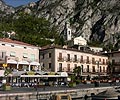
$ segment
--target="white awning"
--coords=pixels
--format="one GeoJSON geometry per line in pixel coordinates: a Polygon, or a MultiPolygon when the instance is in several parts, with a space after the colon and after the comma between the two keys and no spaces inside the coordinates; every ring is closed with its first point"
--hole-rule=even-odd
{"type": "Polygon", "coordinates": [[[13,60],[7,60],[7,63],[12,64],[17,64],[17,61],[13,60]]]}
{"type": "Polygon", "coordinates": [[[22,75],[19,77],[42,77],[46,78],[51,77],[68,77],[66,76],[54,75],[22,75]]]}
{"type": "Polygon", "coordinates": [[[19,62],[18,63],[18,64],[22,64],[29,65],[29,62],[25,61],[21,61],[19,62]]]}
{"type": "Polygon", "coordinates": [[[37,62],[31,62],[30,65],[35,65],[39,66],[41,64],[37,62]]]}

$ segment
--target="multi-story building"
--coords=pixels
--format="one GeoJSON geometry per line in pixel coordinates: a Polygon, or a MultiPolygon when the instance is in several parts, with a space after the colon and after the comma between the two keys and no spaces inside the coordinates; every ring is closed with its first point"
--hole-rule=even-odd
{"type": "Polygon", "coordinates": [[[109,59],[109,65],[110,73],[114,74],[118,74],[116,75],[120,74],[120,51],[113,51],[115,52],[105,53],[108,55],[109,59]]]}
{"type": "Polygon", "coordinates": [[[25,83],[36,83],[43,82],[44,77],[45,78],[49,79],[47,81],[56,79],[56,80],[60,79],[61,80],[66,80],[67,76],[68,77],[66,72],[60,72],[56,74],[57,73],[51,72],[53,73],[41,71],[41,67],[39,61],[39,50],[40,48],[26,43],[14,40],[9,39],[7,38],[3,38],[5,39],[0,39],[0,72],[0,81],[12,83],[17,84],[17,87],[19,82],[19,86],[25,85],[25,83]],[[6,76],[6,79],[4,80],[3,76],[6,76]],[[42,81],[41,79],[42,77],[42,81]]]}
{"type": "Polygon", "coordinates": [[[39,48],[29,44],[22,42],[14,40],[13,40],[6,38],[2,38],[4,39],[0,39],[0,61],[1,59],[0,66],[1,68],[6,67],[13,70],[19,71],[23,71],[38,70],[39,68],[39,48]]]}
{"type": "Polygon", "coordinates": [[[82,75],[84,76],[91,75],[89,76],[105,75],[107,74],[107,67],[108,57],[106,56],[101,55],[97,54],[90,53],[83,51],[85,52],[76,49],[70,48],[65,48],[53,46],[49,46],[51,47],[41,48],[40,53],[40,61],[42,64],[42,68],[43,68],[49,71],[53,71],[57,72],[59,71],[72,72],[75,67],[77,66],[81,66],[82,71],[82,75]]]}

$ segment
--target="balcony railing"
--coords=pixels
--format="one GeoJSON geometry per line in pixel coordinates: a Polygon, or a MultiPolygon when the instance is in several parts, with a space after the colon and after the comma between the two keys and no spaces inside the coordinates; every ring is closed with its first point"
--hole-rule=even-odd
{"type": "Polygon", "coordinates": [[[17,57],[9,57],[11,56],[7,57],[7,60],[13,60],[18,61],[20,59],[17,57]]]}
{"type": "Polygon", "coordinates": [[[73,58],[73,62],[80,62],[79,58],[73,58]]]}
{"type": "Polygon", "coordinates": [[[113,65],[120,65],[120,62],[114,62],[113,65]]]}
{"type": "Polygon", "coordinates": [[[65,58],[60,57],[58,57],[58,61],[62,61],[63,63],[64,59],[65,58]]]}
{"type": "Polygon", "coordinates": [[[40,61],[37,59],[33,59],[27,58],[23,58],[22,61],[35,62],[33,61],[38,62],[40,61]]]}

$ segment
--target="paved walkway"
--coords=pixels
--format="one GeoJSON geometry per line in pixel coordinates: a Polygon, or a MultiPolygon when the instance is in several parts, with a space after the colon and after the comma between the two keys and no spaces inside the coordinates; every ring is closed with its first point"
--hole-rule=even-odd
{"type": "MultiPolygon", "coordinates": [[[[31,87],[11,87],[13,88],[9,91],[3,91],[1,87],[0,90],[0,94],[15,93],[21,93],[34,92],[39,91],[37,92],[41,92],[45,91],[43,92],[48,91],[54,91],[58,90],[56,91],[62,90],[67,91],[75,89],[79,89],[92,88],[97,88],[93,85],[95,84],[79,84],[75,87],[71,88],[67,86],[55,86],[57,87],[53,86],[46,86],[37,88],[31,87]]],[[[109,87],[120,86],[120,82],[118,83],[115,84],[117,85],[111,85],[108,83],[100,83],[99,87],[109,87]]]]}

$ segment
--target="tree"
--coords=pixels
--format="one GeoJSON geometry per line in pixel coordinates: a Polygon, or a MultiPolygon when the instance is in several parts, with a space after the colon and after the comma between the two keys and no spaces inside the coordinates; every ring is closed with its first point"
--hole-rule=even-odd
{"type": "Polygon", "coordinates": [[[76,66],[73,70],[73,71],[77,77],[80,77],[81,75],[81,69],[82,71],[81,66],[76,66]]]}
{"type": "Polygon", "coordinates": [[[108,66],[108,70],[110,74],[111,76],[114,70],[114,63],[109,61],[108,66]]]}

